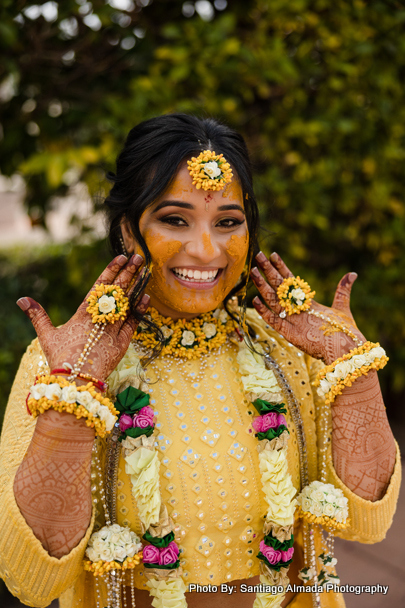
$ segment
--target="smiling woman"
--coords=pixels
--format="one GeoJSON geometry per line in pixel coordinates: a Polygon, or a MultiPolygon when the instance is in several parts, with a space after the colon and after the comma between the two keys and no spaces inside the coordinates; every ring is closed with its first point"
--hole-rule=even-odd
{"type": "Polygon", "coordinates": [[[317,303],[308,283],[294,276],[275,252],[269,259],[257,249],[258,217],[247,148],[241,136],[213,120],[176,114],[147,121],[133,128],[119,157],[111,191],[105,202],[110,225],[110,241],[117,257],[106,268],[68,324],[55,329],[42,307],[28,296],[17,303],[31,319],[38,335],[24,357],[10,397],[1,448],[0,569],[11,590],[29,605],[44,606],[59,596],[61,608],[125,608],[140,605],[144,608],[198,608],[209,601],[211,608],[338,608],[344,606],[335,569],[333,535],[368,543],[383,539],[395,510],[400,478],[400,459],[385,412],[376,372],[388,362],[383,349],[360,334],[350,310],[350,291],[356,276],[352,272],[340,280],[331,309],[317,303]],[[250,277],[261,295],[253,300],[255,310],[246,310],[246,285],[250,277]],[[260,269],[251,267],[254,256],[260,269]]]}

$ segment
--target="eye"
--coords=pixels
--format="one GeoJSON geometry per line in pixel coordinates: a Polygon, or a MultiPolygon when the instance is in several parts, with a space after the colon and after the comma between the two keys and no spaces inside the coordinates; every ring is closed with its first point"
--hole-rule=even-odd
{"type": "Polygon", "coordinates": [[[244,223],[245,220],[240,220],[233,218],[227,218],[222,220],[216,225],[226,228],[231,228],[236,227],[244,223]]]}
{"type": "Polygon", "coordinates": [[[174,226],[187,226],[187,225],[186,221],[182,218],[178,216],[167,216],[159,219],[160,222],[174,226]]]}

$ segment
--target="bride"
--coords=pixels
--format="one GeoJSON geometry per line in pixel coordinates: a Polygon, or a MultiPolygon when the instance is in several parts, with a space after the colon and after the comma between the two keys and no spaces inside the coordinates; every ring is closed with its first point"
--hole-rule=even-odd
{"type": "Polygon", "coordinates": [[[258,217],[247,148],[240,134],[212,120],[175,113],[146,121],[132,129],[118,159],[111,192],[105,201],[115,259],[105,269],[72,318],[56,329],[41,306],[27,296],[17,302],[32,322],[38,335],[24,356],[12,390],[4,424],[1,448],[0,572],[11,592],[28,605],[44,607],[58,597],[62,608],[117,606],[200,607],[208,600],[213,608],[344,606],[333,558],[333,535],[366,543],[382,541],[393,517],[400,483],[400,458],[387,418],[376,374],[387,360],[381,346],[366,341],[350,313],[350,293],[356,274],[346,274],[339,283],[331,309],[317,303],[308,284],[290,271],[276,252],[268,258],[257,249],[258,217]],[[259,291],[252,310],[245,310],[246,286],[250,277],[259,291]],[[304,585],[315,586],[312,593],[305,592],[304,585]]]}

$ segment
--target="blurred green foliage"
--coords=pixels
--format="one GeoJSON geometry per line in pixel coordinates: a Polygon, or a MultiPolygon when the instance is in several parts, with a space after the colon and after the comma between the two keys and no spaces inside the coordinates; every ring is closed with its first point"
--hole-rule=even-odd
{"type": "MultiPolygon", "coordinates": [[[[76,179],[87,182],[90,193],[98,193],[104,170],[110,169],[129,129],[139,121],[165,112],[180,111],[216,116],[244,134],[251,150],[264,233],[261,245],[266,253],[277,250],[295,273],[305,277],[317,290],[317,298],[330,304],[338,279],[347,271],[356,271],[360,277],[354,288],[353,309],[360,328],[369,339],[382,341],[392,360],[381,374],[388,402],[398,405],[405,394],[404,250],[405,234],[404,175],[405,141],[405,6],[394,0],[375,0],[372,4],[359,0],[253,0],[207,3],[170,0],[105,0],[37,3],[3,0],[0,10],[0,104],[3,139],[0,150],[2,173],[22,172],[28,184],[26,204],[34,220],[45,223],[52,195],[63,194],[76,179]]],[[[104,244],[51,251],[26,264],[20,256],[2,256],[2,311],[8,310],[0,349],[2,398],[7,391],[16,363],[32,331],[11,301],[26,293],[38,298],[49,309],[55,324],[66,320],[108,256],[99,254],[104,244]]]]}

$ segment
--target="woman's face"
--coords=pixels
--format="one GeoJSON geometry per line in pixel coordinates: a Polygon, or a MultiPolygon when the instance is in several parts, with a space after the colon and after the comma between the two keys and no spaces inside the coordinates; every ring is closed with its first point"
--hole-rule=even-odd
{"type": "MultiPolygon", "coordinates": [[[[174,318],[190,318],[215,309],[235,285],[243,269],[248,249],[248,232],[244,212],[242,190],[235,177],[222,191],[216,192],[197,190],[193,184],[185,163],[178,172],[174,181],[165,194],[143,213],[140,222],[140,231],[151,253],[153,265],[151,278],[146,289],[151,299],[150,304],[162,314],[174,318]]],[[[128,241],[128,231],[124,229],[124,236],[128,241]]]]}

